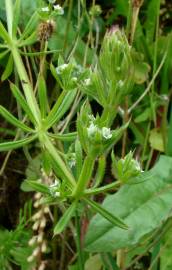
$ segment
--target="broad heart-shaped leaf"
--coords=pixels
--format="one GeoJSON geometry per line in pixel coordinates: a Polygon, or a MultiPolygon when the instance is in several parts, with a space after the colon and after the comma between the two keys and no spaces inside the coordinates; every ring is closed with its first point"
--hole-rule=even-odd
{"type": "Polygon", "coordinates": [[[116,216],[120,217],[129,226],[129,230],[123,230],[114,226],[98,214],[91,220],[85,240],[85,247],[87,251],[96,252],[108,252],[123,248],[130,247],[138,243],[146,235],[163,224],[172,214],[172,157],[161,156],[154,168],[148,172],[153,176],[148,180],[139,184],[123,186],[117,193],[107,196],[103,204],[103,207],[116,216]]]}

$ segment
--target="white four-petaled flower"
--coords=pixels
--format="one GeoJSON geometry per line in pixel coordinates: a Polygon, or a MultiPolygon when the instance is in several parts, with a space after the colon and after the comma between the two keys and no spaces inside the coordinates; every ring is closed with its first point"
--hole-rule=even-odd
{"type": "Polygon", "coordinates": [[[64,13],[64,12],[63,8],[59,5],[58,4],[53,6],[54,8],[54,10],[58,11],[59,16],[60,15],[63,15],[64,13]]]}
{"type": "Polygon", "coordinates": [[[44,12],[49,12],[49,7],[47,5],[46,7],[42,7],[41,10],[44,12]]]}
{"type": "Polygon", "coordinates": [[[102,129],[102,135],[105,139],[109,139],[113,136],[112,135],[110,128],[104,127],[102,129]]]}

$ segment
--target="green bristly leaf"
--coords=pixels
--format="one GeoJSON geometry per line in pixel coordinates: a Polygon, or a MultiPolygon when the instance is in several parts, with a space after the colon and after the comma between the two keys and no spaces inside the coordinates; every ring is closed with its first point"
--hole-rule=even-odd
{"type": "Polygon", "coordinates": [[[40,183],[37,181],[26,180],[25,182],[35,191],[40,192],[46,194],[50,194],[50,191],[48,186],[44,184],[40,183]]]}
{"type": "Polygon", "coordinates": [[[0,143],[0,152],[7,151],[19,148],[25,145],[30,143],[36,139],[37,137],[37,135],[34,135],[20,140],[12,141],[8,142],[0,143]]]}
{"type": "Polygon", "coordinates": [[[45,125],[47,128],[47,129],[51,127],[61,119],[70,107],[76,95],[77,90],[72,90],[68,92],[64,91],[63,91],[52,109],[49,114],[45,121],[45,125]]]}
{"type": "Polygon", "coordinates": [[[41,74],[38,79],[38,91],[39,103],[40,107],[41,115],[43,119],[46,117],[47,110],[48,108],[47,97],[47,93],[46,84],[43,76],[41,74]]]}
{"type": "Polygon", "coordinates": [[[27,126],[19,120],[16,118],[2,106],[0,104],[0,114],[9,122],[13,125],[27,132],[33,132],[34,130],[27,126]]]}
{"type": "Polygon", "coordinates": [[[17,29],[20,17],[20,10],[21,0],[16,0],[14,7],[14,15],[15,15],[13,19],[13,27],[12,31],[13,33],[13,37],[15,37],[17,32],[17,29]]]}
{"type": "Polygon", "coordinates": [[[97,203],[87,198],[83,198],[93,209],[95,211],[101,215],[103,217],[113,224],[113,225],[123,229],[129,229],[127,225],[119,218],[111,214],[112,213],[108,211],[97,203]]]}
{"type": "Polygon", "coordinates": [[[32,122],[33,123],[35,124],[36,122],[36,120],[31,111],[24,97],[21,93],[19,89],[18,90],[17,86],[12,83],[11,82],[10,87],[14,96],[19,103],[21,107],[25,112],[29,118],[32,122]]]}
{"type": "Polygon", "coordinates": [[[13,70],[13,58],[11,54],[10,53],[6,67],[1,77],[1,80],[4,81],[10,76],[13,70]]]}
{"type": "Polygon", "coordinates": [[[78,202],[76,201],[74,201],[66,211],[56,225],[54,229],[54,235],[60,234],[65,228],[68,224],[74,213],[76,209],[77,205],[78,202]]]}
{"type": "Polygon", "coordinates": [[[73,133],[60,134],[56,134],[48,133],[49,137],[51,137],[51,138],[63,141],[73,141],[75,140],[77,136],[77,132],[71,132],[73,133]]]}
{"type": "Polygon", "coordinates": [[[6,42],[7,42],[8,45],[11,45],[11,41],[10,37],[8,33],[1,22],[0,23],[0,37],[6,42]]]}

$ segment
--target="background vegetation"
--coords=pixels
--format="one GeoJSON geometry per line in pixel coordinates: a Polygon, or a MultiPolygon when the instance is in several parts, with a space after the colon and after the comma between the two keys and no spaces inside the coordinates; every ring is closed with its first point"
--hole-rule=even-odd
{"type": "Polygon", "coordinates": [[[172,234],[171,229],[172,217],[172,116],[171,109],[172,35],[171,31],[172,15],[172,1],[148,0],[120,0],[92,1],[78,0],[54,1],[0,0],[0,105],[0,256],[0,269],[5,270],[11,269],[34,270],[54,269],[83,270],[129,270],[133,269],[172,270],[172,234]]]}

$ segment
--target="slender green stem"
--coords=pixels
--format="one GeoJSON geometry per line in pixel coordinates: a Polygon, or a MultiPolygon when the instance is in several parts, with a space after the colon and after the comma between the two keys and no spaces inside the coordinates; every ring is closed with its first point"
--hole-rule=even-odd
{"type": "Polygon", "coordinates": [[[86,187],[90,180],[92,173],[94,167],[95,159],[93,156],[89,155],[85,158],[84,162],[80,176],[73,194],[74,197],[79,198],[83,194],[86,187]]]}
{"type": "Polygon", "coordinates": [[[31,85],[25,68],[21,57],[19,53],[17,48],[15,46],[12,46],[11,50],[14,60],[19,76],[22,83],[23,89],[29,106],[34,116],[37,123],[40,123],[40,113],[36,99],[34,95],[33,90],[31,85]]]}
{"type": "Polygon", "coordinates": [[[51,141],[45,133],[40,134],[39,138],[42,145],[47,150],[54,160],[56,162],[57,166],[66,180],[67,180],[69,185],[72,190],[76,185],[76,184],[75,180],[73,176],[70,172],[66,166],[66,165],[59,155],[56,149],[51,141]]]}
{"type": "Polygon", "coordinates": [[[68,35],[70,31],[71,17],[73,4],[73,0],[70,0],[69,3],[69,7],[67,19],[66,29],[65,31],[64,44],[63,49],[64,47],[64,53],[65,55],[66,46],[67,48],[68,39],[68,35]]]}
{"type": "Polygon", "coordinates": [[[76,227],[76,242],[78,257],[78,264],[79,270],[84,270],[83,252],[82,250],[81,243],[81,238],[80,240],[81,233],[80,222],[80,218],[79,218],[77,210],[76,211],[75,215],[76,227]]]}

